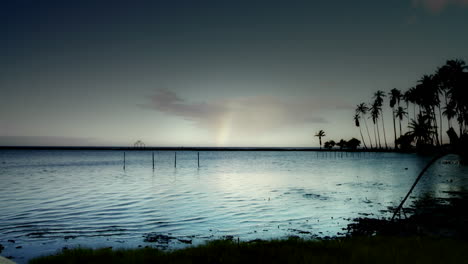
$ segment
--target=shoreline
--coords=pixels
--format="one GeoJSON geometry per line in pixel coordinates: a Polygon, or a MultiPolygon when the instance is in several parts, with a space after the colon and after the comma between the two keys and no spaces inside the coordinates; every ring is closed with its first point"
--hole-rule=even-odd
{"type": "Polygon", "coordinates": [[[416,153],[416,151],[402,151],[391,149],[321,149],[313,147],[312,148],[304,147],[128,147],[118,146],[112,147],[90,146],[77,147],[73,146],[0,146],[0,150],[80,150],[113,151],[269,151],[286,152],[284,151],[309,152],[341,152],[364,153],[400,153],[404,154],[411,153],[416,153]]]}

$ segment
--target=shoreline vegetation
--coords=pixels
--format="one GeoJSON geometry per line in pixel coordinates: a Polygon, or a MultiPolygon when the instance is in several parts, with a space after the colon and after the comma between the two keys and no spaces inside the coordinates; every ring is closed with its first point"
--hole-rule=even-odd
{"type": "Polygon", "coordinates": [[[80,248],[65,250],[56,255],[37,258],[30,261],[31,264],[54,263],[154,263],[461,263],[468,258],[468,242],[450,239],[411,237],[406,238],[396,237],[362,237],[321,240],[308,240],[292,237],[288,239],[264,241],[260,240],[239,243],[232,240],[222,240],[212,241],[204,245],[172,251],[164,251],[153,248],[129,249],[121,249],[115,250],[107,248],[95,249],[80,248]]]}

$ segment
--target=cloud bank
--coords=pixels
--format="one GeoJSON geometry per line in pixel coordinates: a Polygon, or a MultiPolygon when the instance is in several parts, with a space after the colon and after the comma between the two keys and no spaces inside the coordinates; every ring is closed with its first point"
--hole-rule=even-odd
{"type": "Polygon", "coordinates": [[[173,92],[169,90],[158,90],[154,95],[150,97],[150,102],[143,106],[172,116],[178,117],[192,122],[198,127],[209,131],[215,134],[218,144],[224,144],[229,137],[260,136],[280,130],[314,124],[328,123],[323,116],[325,109],[330,110],[340,108],[347,109],[351,106],[331,100],[324,99],[323,96],[319,99],[314,97],[308,98],[265,96],[239,97],[206,102],[192,102],[183,99],[173,92]]]}

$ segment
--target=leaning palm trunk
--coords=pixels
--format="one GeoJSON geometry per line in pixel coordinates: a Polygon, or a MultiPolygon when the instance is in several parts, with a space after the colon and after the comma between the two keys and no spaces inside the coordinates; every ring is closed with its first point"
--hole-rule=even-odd
{"type": "Polygon", "coordinates": [[[363,136],[361,127],[359,127],[360,133],[362,139],[363,145],[364,143],[364,148],[367,149],[367,147],[363,136]]]}
{"type": "MultiPolygon", "coordinates": [[[[409,104],[410,103],[406,102],[407,108],[406,108],[408,112],[407,115],[407,129],[409,132],[410,119],[410,115],[409,111],[410,112],[409,108],[409,104]]],[[[400,135],[401,137],[401,134],[400,135]]]]}
{"type": "Polygon", "coordinates": [[[371,150],[373,147],[372,142],[368,127],[365,117],[363,116],[364,121],[366,128],[369,139],[371,150]]]}
{"type": "Polygon", "coordinates": [[[383,116],[383,112],[381,112],[382,116],[382,122],[384,137],[385,148],[388,149],[386,137],[386,135],[384,121],[383,116]]]}
{"type": "Polygon", "coordinates": [[[376,120],[377,132],[379,144],[379,148],[381,149],[382,148],[381,144],[380,135],[378,123],[378,120],[376,120]]]}
{"type": "MultiPolygon", "coordinates": [[[[451,119],[450,115],[447,115],[447,120],[449,129],[450,128],[452,128],[451,119]]],[[[445,104],[446,110],[448,106],[447,92],[444,93],[445,104]]],[[[441,130],[442,132],[442,129],[441,130]]]]}
{"type": "Polygon", "coordinates": [[[399,137],[403,136],[402,135],[402,130],[401,123],[401,119],[399,119],[399,128],[400,132],[399,137]]]}
{"type": "Polygon", "coordinates": [[[376,126],[376,122],[375,124],[374,122],[373,131],[375,142],[375,148],[377,149],[378,147],[377,142],[378,144],[377,139],[376,126]]]}
{"type": "Polygon", "coordinates": [[[439,105],[439,112],[440,128],[440,144],[443,145],[443,124],[442,115],[441,106],[439,105]]]}
{"type": "Polygon", "coordinates": [[[437,120],[435,112],[435,107],[433,106],[431,110],[431,116],[433,120],[434,124],[434,136],[436,140],[436,143],[439,147],[440,145],[438,130],[438,127],[437,120]]]}
{"type": "Polygon", "coordinates": [[[414,102],[413,107],[414,112],[413,110],[413,112],[414,120],[418,120],[416,118],[416,105],[414,102]]]}
{"type": "Polygon", "coordinates": [[[394,148],[397,149],[397,137],[396,130],[395,117],[395,113],[392,107],[392,116],[393,120],[394,134],[394,148]]]}
{"type": "Polygon", "coordinates": [[[457,114],[458,118],[457,118],[459,125],[459,131],[460,135],[459,133],[460,136],[460,138],[463,133],[463,119],[460,118],[461,114],[462,116],[462,112],[460,108],[461,107],[457,107],[457,114]]]}

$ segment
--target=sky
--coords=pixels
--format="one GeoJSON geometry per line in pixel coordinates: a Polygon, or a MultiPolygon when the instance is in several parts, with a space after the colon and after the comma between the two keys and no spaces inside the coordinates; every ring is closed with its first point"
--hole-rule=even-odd
{"type": "MultiPolygon", "coordinates": [[[[354,126],[353,115],[357,104],[371,101],[373,93],[379,89],[388,92],[393,88],[405,90],[415,85],[424,74],[431,74],[447,60],[456,58],[468,61],[468,0],[330,1],[231,1],[221,0],[203,1],[183,0],[161,1],[51,1],[20,0],[0,2],[0,145],[67,146],[130,146],[139,139],[149,146],[168,146],[317,147],[319,143],[315,133],[323,129],[327,135],[322,141],[356,138],[361,139],[358,128],[354,126]]],[[[389,145],[393,140],[393,125],[387,97],[383,114],[389,145]]]]}

